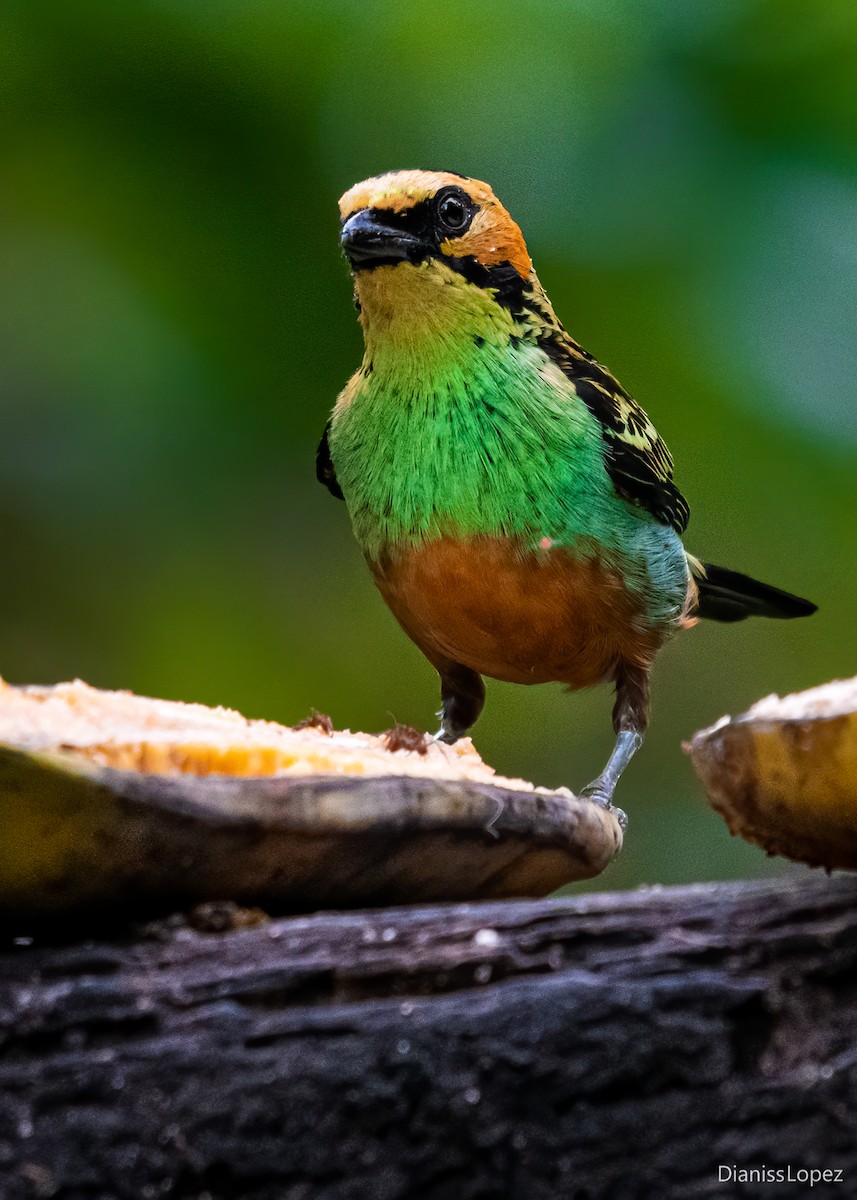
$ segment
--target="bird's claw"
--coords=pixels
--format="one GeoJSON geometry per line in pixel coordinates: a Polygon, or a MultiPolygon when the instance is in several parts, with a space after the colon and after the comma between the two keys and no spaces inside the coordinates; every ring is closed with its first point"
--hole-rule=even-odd
{"type": "Polygon", "coordinates": [[[600,780],[596,780],[581,789],[579,793],[579,797],[590,799],[595,803],[603,807],[608,808],[612,807],[612,798],[613,794],[612,790],[607,788],[600,780]]]}
{"type": "Polygon", "coordinates": [[[596,780],[580,789],[579,796],[590,800],[602,807],[611,811],[616,818],[623,834],[627,827],[628,819],[626,813],[621,809],[613,805],[613,791],[605,786],[602,781],[596,780]]]}
{"type": "Polygon", "coordinates": [[[442,727],[433,735],[433,740],[443,744],[452,745],[457,739],[457,735],[442,727]]]}
{"type": "Polygon", "coordinates": [[[442,723],[441,727],[434,736],[434,740],[448,745],[452,745],[462,738],[468,735],[468,728],[458,728],[454,726],[450,728],[442,723]]]}

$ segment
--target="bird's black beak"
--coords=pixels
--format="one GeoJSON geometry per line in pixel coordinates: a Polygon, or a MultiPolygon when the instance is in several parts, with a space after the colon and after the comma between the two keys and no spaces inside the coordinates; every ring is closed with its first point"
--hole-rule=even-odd
{"type": "Polygon", "coordinates": [[[424,255],[421,241],[415,234],[386,223],[384,218],[393,214],[384,214],[372,209],[362,209],[351,216],[342,224],[340,244],[353,269],[369,268],[381,265],[390,265],[403,261],[417,261],[424,255]]]}

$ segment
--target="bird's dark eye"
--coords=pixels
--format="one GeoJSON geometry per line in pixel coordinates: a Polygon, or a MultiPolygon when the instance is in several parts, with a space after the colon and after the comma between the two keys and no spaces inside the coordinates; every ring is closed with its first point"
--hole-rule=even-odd
{"type": "Polygon", "coordinates": [[[466,231],[471,222],[476,208],[466,192],[458,188],[449,188],[440,192],[436,198],[436,211],[439,223],[445,231],[451,234],[459,235],[466,231]]]}

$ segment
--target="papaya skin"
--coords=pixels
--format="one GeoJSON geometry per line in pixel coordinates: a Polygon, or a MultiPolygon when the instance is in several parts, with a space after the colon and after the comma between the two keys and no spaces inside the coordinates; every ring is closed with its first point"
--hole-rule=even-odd
{"type": "Polygon", "coordinates": [[[726,719],[696,734],[686,748],[711,805],[725,820],[731,832],[773,854],[823,868],[857,870],[857,680],[851,690],[846,681],[785,698],[764,700],[741,716],[726,719]]]}

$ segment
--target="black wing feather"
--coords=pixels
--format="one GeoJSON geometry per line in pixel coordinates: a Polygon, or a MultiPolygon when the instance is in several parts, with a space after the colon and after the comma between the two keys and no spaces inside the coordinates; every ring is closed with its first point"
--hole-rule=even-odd
{"type": "Polygon", "coordinates": [[[332,420],[327,421],[316,454],[316,474],[318,481],[324,485],[336,499],[345,500],[342,491],[338,483],[329,448],[329,432],[332,420]]]}
{"type": "Polygon", "coordinates": [[[673,481],[673,460],[665,443],[642,408],[611,374],[559,327],[551,329],[539,340],[539,344],[573,384],[576,392],[599,422],[605,446],[605,464],[616,491],[625,499],[646,509],[660,522],[682,533],[687,526],[690,514],[689,506],[673,481]]]}

